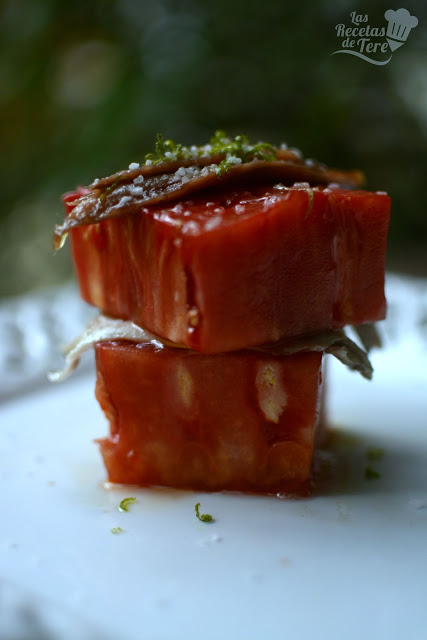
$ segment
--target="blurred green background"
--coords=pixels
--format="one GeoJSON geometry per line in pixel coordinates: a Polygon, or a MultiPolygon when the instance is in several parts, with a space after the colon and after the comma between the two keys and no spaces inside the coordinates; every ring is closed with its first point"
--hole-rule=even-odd
{"type": "Polygon", "coordinates": [[[52,227],[63,217],[59,194],[139,161],[153,147],[156,131],[187,144],[204,142],[217,127],[234,134],[245,131],[254,137],[299,147],[306,157],[314,157],[333,166],[365,169],[370,189],[388,191],[393,200],[388,267],[427,275],[427,215],[423,192],[427,177],[427,2],[405,1],[405,6],[420,22],[386,66],[375,66],[350,55],[330,55],[341,46],[334,27],[340,22],[350,26],[350,12],[368,14],[371,26],[385,26],[384,10],[400,8],[388,2],[328,1],[298,3],[275,0],[254,3],[247,1],[98,0],[65,2],[58,0],[7,0],[0,3],[0,141],[1,145],[0,296],[11,295],[65,280],[72,272],[67,249],[54,256],[51,246],[52,227]]]}

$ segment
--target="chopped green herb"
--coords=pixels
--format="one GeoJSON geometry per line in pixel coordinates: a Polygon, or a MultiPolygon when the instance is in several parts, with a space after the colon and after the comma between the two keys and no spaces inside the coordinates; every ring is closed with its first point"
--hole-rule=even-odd
{"type": "Polygon", "coordinates": [[[128,497],[123,499],[120,503],[118,507],[119,512],[129,511],[129,505],[137,501],[135,497],[128,497]]]}
{"type": "Polygon", "coordinates": [[[370,466],[367,466],[365,469],[365,479],[369,480],[376,479],[380,478],[380,474],[370,466]]]}
{"type": "Polygon", "coordinates": [[[124,531],[121,527],[117,526],[119,527],[114,527],[110,530],[112,534],[118,534],[123,532],[124,531]]]}
{"type": "Polygon", "coordinates": [[[373,461],[377,461],[381,460],[384,456],[384,449],[380,448],[371,447],[367,449],[366,455],[367,459],[373,461]]]}
{"type": "Polygon", "coordinates": [[[201,503],[197,503],[195,506],[196,517],[203,522],[211,522],[214,520],[213,519],[212,515],[208,514],[200,514],[199,510],[200,504],[201,503]]]}

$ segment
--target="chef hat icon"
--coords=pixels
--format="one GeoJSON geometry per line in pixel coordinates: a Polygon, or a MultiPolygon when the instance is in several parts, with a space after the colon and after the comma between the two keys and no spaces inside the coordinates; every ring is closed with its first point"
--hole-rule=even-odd
{"type": "Polygon", "coordinates": [[[391,49],[393,51],[400,47],[406,41],[411,29],[418,25],[418,20],[415,16],[411,16],[409,12],[406,9],[402,8],[395,11],[390,9],[385,12],[384,17],[388,21],[387,34],[387,39],[391,49]]]}

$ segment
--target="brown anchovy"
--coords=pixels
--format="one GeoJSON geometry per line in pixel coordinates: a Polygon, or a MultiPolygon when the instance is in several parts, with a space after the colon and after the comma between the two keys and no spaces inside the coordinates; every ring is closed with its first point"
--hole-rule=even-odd
{"type": "Polygon", "coordinates": [[[109,218],[138,212],[142,207],[185,198],[191,194],[209,188],[237,183],[249,183],[254,180],[274,183],[278,181],[290,186],[297,182],[306,182],[313,186],[325,186],[331,183],[335,183],[344,188],[360,187],[364,181],[364,174],[358,171],[343,171],[328,168],[313,161],[304,161],[299,154],[290,150],[277,149],[276,160],[261,160],[257,159],[233,165],[219,174],[217,165],[226,157],[220,154],[159,163],[122,171],[102,179],[94,181],[88,188],[88,192],[75,201],[73,208],[62,224],[55,227],[53,242],[55,250],[61,247],[69,230],[75,227],[97,223],[109,218]],[[187,169],[193,167],[198,173],[194,176],[187,172],[185,181],[177,172],[181,168],[187,169]],[[141,175],[144,181],[138,183],[133,181],[141,175]],[[204,176],[199,174],[205,167],[209,167],[204,176]]]}

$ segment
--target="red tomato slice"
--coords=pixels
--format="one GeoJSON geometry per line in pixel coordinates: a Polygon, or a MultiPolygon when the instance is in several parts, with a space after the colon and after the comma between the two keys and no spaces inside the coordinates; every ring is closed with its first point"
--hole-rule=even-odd
{"type": "MultiPolygon", "coordinates": [[[[387,195],[358,191],[265,187],[255,187],[250,190],[204,192],[185,202],[142,209],[140,213],[106,220],[97,224],[73,229],[71,233],[73,256],[83,298],[109,315],[131,320],[159,335],[204,353],[229,351],[352,324],[378,321],[385,317],[384,274],[386,239],[391,202],[387,195]]],[[[64,197],[69,210],[78,193],[64,197]]]]}
{"type": "Polygon", "coordinates": [[[322,353],[311,352],[281,357],[246,351],[207,355],[170,347],[159,348],[149,343],[104,342],[96,345],[97,380],[96,395],[110,423],[110,436],[99,441],[110,482],[146,486],[157,485],[198,490],[230,490],[260,492],[301,491],[308,483],[311,465],[321,379],[322,353]]]}

